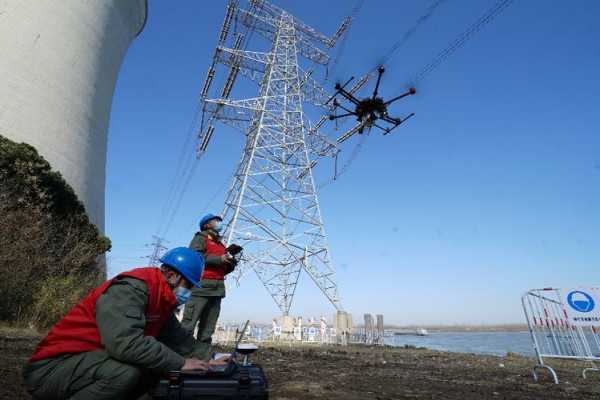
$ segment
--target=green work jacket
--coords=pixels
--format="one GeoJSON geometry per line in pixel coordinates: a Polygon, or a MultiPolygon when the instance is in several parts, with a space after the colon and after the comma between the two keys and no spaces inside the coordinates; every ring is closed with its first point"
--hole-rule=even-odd
{"type": "Polygon", "coordinates": [[[133,278],[127,277],[115,281],[97,301],[96,306],[96,319],[103,345],[110,356],[120,361],[158,372],[166,372],[180,369],[184,363],[184,356],[190,357],[194,356],[195,341],[192,335],[182,328],[174,313],[162,328],[157,338],[144,335],[145,321],[145,311],[148,297],[147,286],[143,281],[133,278]]]}

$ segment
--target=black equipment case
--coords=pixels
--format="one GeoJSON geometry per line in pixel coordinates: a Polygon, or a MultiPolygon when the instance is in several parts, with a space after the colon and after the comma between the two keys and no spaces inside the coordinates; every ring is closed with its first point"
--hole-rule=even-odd
{"type": "Polygon", "coordinates": [[[237,365],[231,373],[223,375],[207,373],[203,374],[179,372],[171,372],[168,378],[162,379],[150,393],[153,399],[158,400],[234,400],[241,399],[268,400],[268,384],[262,368],[256,364],[246,366],[237,365]]]}

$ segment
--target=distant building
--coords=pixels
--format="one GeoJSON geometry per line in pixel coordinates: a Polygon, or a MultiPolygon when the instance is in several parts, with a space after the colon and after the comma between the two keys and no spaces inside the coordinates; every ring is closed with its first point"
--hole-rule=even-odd
{"type": "Polygon", "coordinates": [[[59,171],[84,203],[91,221],[104,231],[105,178],[108,125],[114,90],[120,66],[131,42],[143,29],[147,13],[147,0],[2,0],[0,4],[0,134],[14,141],[30,143],[47,159],[53,168],[59,171]]]}

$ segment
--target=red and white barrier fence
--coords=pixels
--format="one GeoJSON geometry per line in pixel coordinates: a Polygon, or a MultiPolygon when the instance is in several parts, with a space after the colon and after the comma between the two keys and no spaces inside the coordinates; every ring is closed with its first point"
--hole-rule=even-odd
{"type": "Polygon", "coordinates": [[[537,369],[545,369],[550,373],[555,383],[559,383],[558,377],[555,370],[545,363],[545,359],[568,359],[581,361],[586,364],[582,372],[584,378],[592,371],[600,372],[597,362],[600,362],[600,288],[588,288],[568,289],[547,288],[530,290],[522,296],[523,308],[531,336],[538,363],[533,369],[534,380],[538,380],[537,369]]]}

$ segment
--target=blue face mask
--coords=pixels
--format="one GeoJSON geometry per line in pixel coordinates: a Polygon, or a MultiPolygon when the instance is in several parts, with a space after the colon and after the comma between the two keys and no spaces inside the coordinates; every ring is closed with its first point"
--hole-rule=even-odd
{"type": "Polygon", "coordinates": [[[217,221],[214,225],[213,229],[217,232],[221,232],[223,227],[222,222],[218,221],[217,221]]]}
{"type": "Polygon", "coordinates": [[[181,287],[178,287],[174,290],[174,294],[176,298],[176,302],[177,306],[181,306],[188,302],[191,296],[191,290],[180,286],[181,287]]]}

